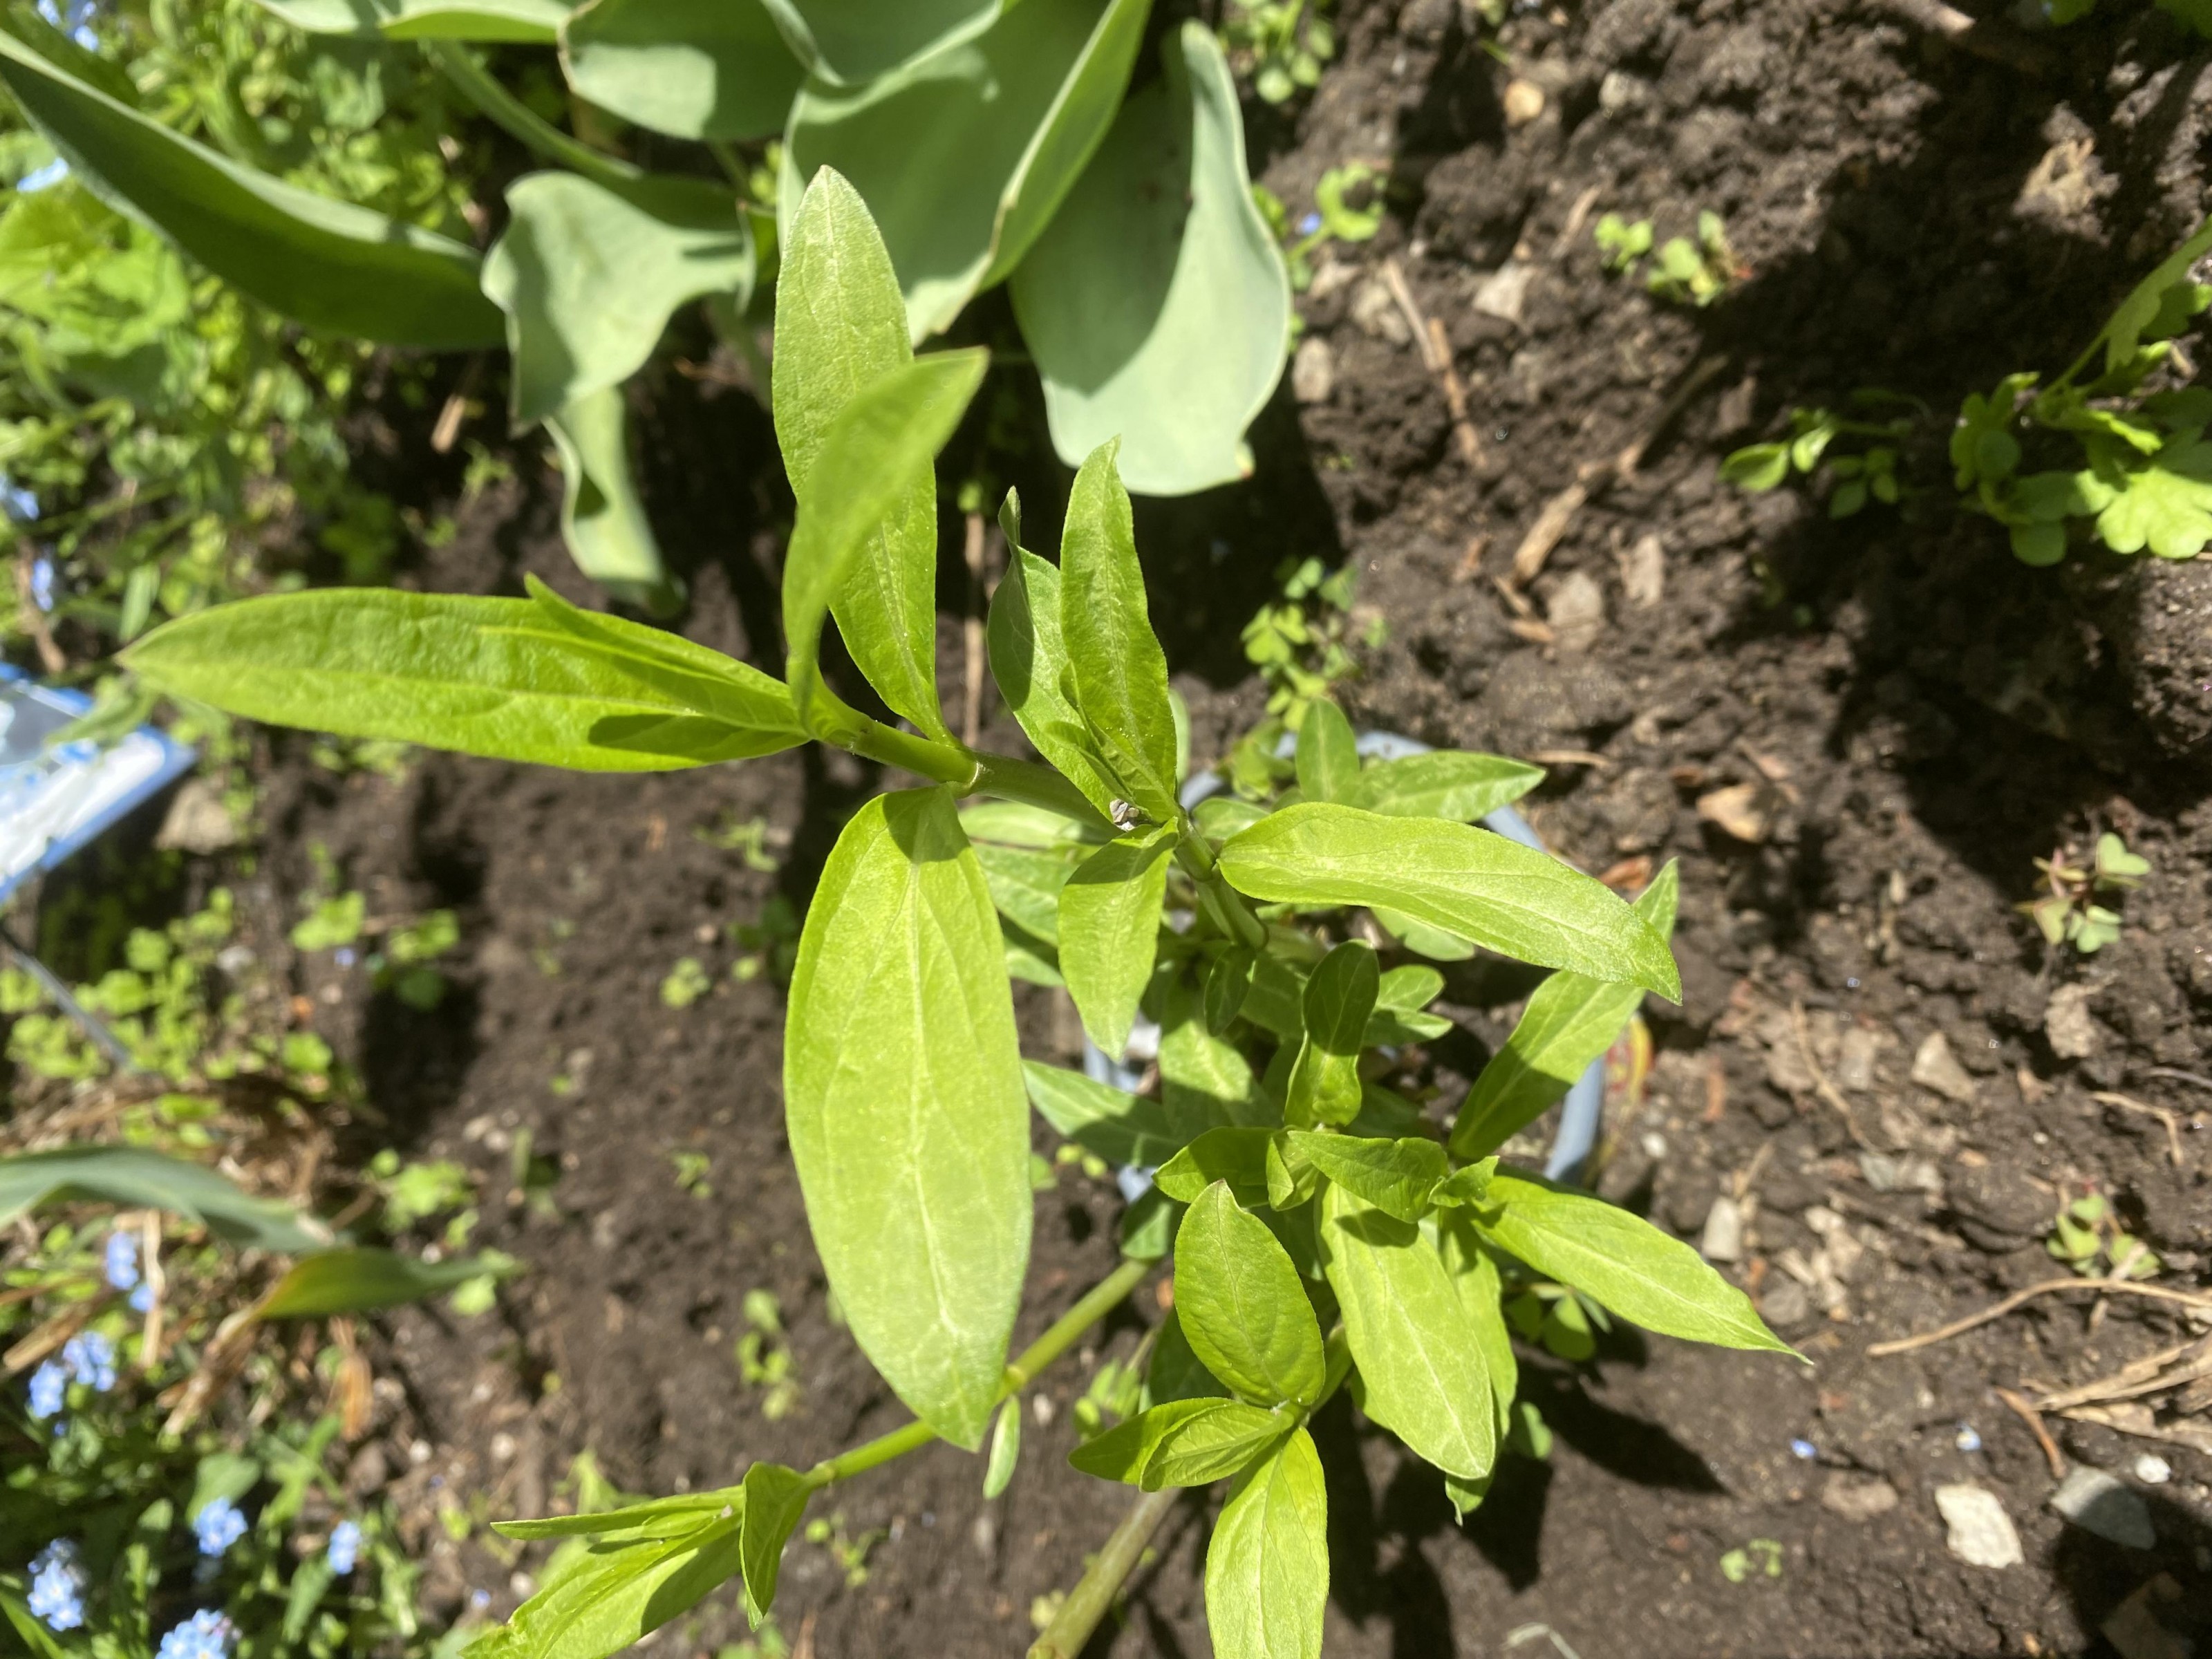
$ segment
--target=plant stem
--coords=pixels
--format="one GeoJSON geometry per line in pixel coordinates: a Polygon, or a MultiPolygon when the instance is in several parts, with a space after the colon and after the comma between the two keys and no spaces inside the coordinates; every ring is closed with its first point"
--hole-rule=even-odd
{"type": "Polygon", "coordinates": [[[1075,1659],[1104,1617],[1150,1540],[1182,1494],[1180,1488],[1166,1487],[1142,1494],[1114,1532],[1029,1653],[1029,1659],[1075,1659]]]}
{"type": "Polygon", "coordinates": [[[455,40],[433,40],[422,42],[424,50],[479,111],[539,155],[566,165],[598,183],[618,190],[644,176],[642,170],[619,159],[604,155],[550,125],[516,98],[455,40]]]}
{"type": "MultiPolygon", "coordinates": [[[[1000,1401],[1018,1391],[1136,1288],[1158,1264],[1132,1260],[1124,1261],[1011,1362],[1003,1377],[996,1398],[1000,1401]]],[[[936,1431],[916,1420],[814,1466],[805,1475],[811,1485],[819,1488],[878,1467],[939,1438],[936,1431]]]]}

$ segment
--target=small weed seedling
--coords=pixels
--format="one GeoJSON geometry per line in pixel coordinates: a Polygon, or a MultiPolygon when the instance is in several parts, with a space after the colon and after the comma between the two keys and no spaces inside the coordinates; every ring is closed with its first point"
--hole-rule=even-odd
{"type": "MultiPolygon", "coordinates": [[[[1674,236],[1658,246],[1653,269],[1645,276],[1646,289],[1659,299],[1705,309],[1747,275],[1729,245],[1721,216],[1708,210],[1698,214],[1696,237],[1674,236]]],[[[1602,215],[1592,229],[1605,271],[1624,278],[1632,277],[1644,258],[1654,250],[1654,228],[1650,219],[1629,222],[1611,212],[1602,215]]]]}
{"type": "Polygon", "coordinates": [[[1358,243],[1372,240],[1382,224],[1383,210],[1378,172],[1364,162],[1351,162],[1325,171],[1315,189],[1316,207],[1292,226],[1282,201],[1263,185],[1253,185],[1254,198],[1279,240],[1288,242],[1285,255],[1293,289],[1303,293],[1310,287],[1315,276],[1314,258],[1329,242],[1358,243]],[[1368,205],[1353,206],[1351,197],[1364,193],[1368,205]]]}
{"type": "Polygon", "coordinates": [[[2129,850],[2117,832],[2101,833],[2086,866],[2072,846],[2060,848],[2049,858],[2033,860],[2047,890],[2016,908],[2030,916],[2050,945],[2069,944],[2083,955],[2093,954],[2119,937],[2123,918],[2103,900],[2117,902],[2119,896],[2139,886],[2151,868],[2148,860],[2129,850]]]}
{"type": "Polygon", "coordinates": [[[696,1200],[711,1199],[714,1190],[709,1179],[712,1164],[711,1156],[705,1152],[691,1150],[679,1150],[670,1153],[678,1188],[696,1200]]]}
{"type": "MultiPolygon", "coordinates": [[[[1619,1207],[1500,1164],[1499,1152],[1610,1047],[1649,993],[1678,999],[1671,865],[1632,904],[1552,857],[1474,826],[1540,781],[1536,767],[1462,750],[1369,762],[1304,654],[1342,641],[1269,625],[1286,692],[1274,730],[1302,700],[1291,759],[1235,768],[1236,791],[1183,806],[1190,738],[1152,625],[1115,441],[1085,459],[1068,493],[1057,563],[1028,550],[1011,495],[1000,516],[1012,556],[987,627],[993,677],[1041,761],[974,750],[954,738],[937,696],[933,460],[966,412],[988,366],[974,349],[915,356],[890,255],[856,191],[825,167],[796,203],[783,252],[774,356],[775,420],[798,507],[784,567],[782,678],[667,632],[568,605],[540,585],[520,599],[338,588],[256,599],[173,622],[131,647],[125,661],[159,689],[249,718],[581,769],[639,772],[732,762],[820,741],[920,781],[860,804],[827,858],[799,936],[784,1033],[786,1126],[816,1253],[850,1335],[915,1420],[806,1468],[756,1462],[738,1484],[592,1513],[496,1523],[507,1538],[599,1540],[557,1567],[480,1650],[484,1659],[605,1659],[736,1579],[754,1621],[770,1613],[784,1547],[803,1524],[856,1582],[873,1537],[805,1514],[820,1492],[940,1439],[989,1457],[979,1473],[1001,1485],[1018,1446],[1013,1402],[1172,1255],[1172,1310],[1094,1399],[1101,1430],[1073,1454],[1073,1470],[1143,1492],[1232,1482],[1206,1548],[1205,1604],[1218,1659],[1316,1659],[1328,1589],[1328,1494],[1309,1421],[1340,1388],[1429,1466],[1462,1512],[1482,1502],[1514,1427],[1518,1362],[1504,1310],[1506,1280],[1559,1287],[1539,1328],[1568,1342],[1593,1308],[1667,1336],[1787,1353],[1743,1295],[1686,1245],[1619,1207]],[[1015,1354],[1036,1202],[1030,1111],[1103,1161],[1156,1170],[1121,1222],[1122,1263],[1015,1354]],[[1444,1129],[1391,1085],[1402,1054],[1449,1024],[1427,1011],[1445,981],[1424,957],[1459,961],[1480,946],[1552,970],[1444,1129]],[[1064,987],[1097,1047],[1122,1056],[1141,1012],[1158,1024],[1158,1094],[1135,1095],[1019,1053],[1013,978],[1064,987]],[[878,722],[843,699],[823,673],[823,635],[834,621],[854,667],[904,724],[878,722]]],[[[1045,1652],[1079,1652],[1119,1595],[1141,1539],[1101,1553],[1049,1620],[1045,1652]]],[[[1130,1524],[1167,1510],[1140,1498],[1130,1524]]]]}
{"type": "Polygon", "coordinates": [[[1783,1577],[1784,1547],[1778,1540],[1763,1538],[1752,1540],[1741,1547],[1731,1549],[1722,1555],[1717,1564],[1720,1572],[1730,1583],[1742,1584],[1759,1574],[1773,1580],[1783,1577]]]}
{"type": "Polygon", "coordinates": [[[2122,1229],[2117,1214],[2105,1195],[2093,1193],[2072,1200],[2059,1212],[2046,1243],[2046,1252],[2081,1276],[2123,1279],[2147,1279],[2155,1277],[2164,1265],[2149,1247],[2122,1229]]]}
{"type": "Polygon", "coordinates": [[[1652,250],[1655,233],[1650,220],[1626,222],[1617,213],[1608,212],[1599,217],[1592,234],[1601,253],[1602,268],[1610,274],[1625,276],[1631,275],[1640,260],[1652,250]]]}
{"type": "Polygon", "coordinates": [[[1280,104],[1318,83],[1322,67],[1336,55],[1334,26],[1322,15],[1323,0],[1233,0],[1219,33],[1233,65],[1250,74],[1255,89],[1267,103],[1280,104]]]}
{"type": "Polygon", "coordinates": [[[713,981],[697,958],[688,956],[679,958],[660,983],[658,994],[661,1004],[667,1008],[678,1011],[689,1008],[711,990],[713,981]]]}
{"type": "MultiPolygon", "coordinates": [[[[1847,417],[1825,409],[1793,408],[1790,412],[1790,432],[1787,439],[1748,446],[1731,453],[1721,465],[1722,477],[1748,491],[1761,492],[1779,487],[1794,473],[1808,478],[1825,463],[1832,483],[1828,497],[1829,517],[1837,520],[1855,516],[1871,501],[1894,507],[1904,499],[1908,489],[1899,477],[1899,447],[1917,424],[1911,415],[1900,413],[1886,421],[1847,417]],[[1838,441],[1858,441],[1862,446],[1852,453],[1838,453],[1838,441]]],[[[1863,388],[1852,393],[1852,403],[1864,412],[1902,404],[1928,413],[1916,400],[1875,388],[1863,388]]]]}
{"type": "Polygon", "coordinates": [[[745,1293],[741,1311],[749,1328],[738,1337],[734,1352],[744,1385],[762,1390],[761,1415],[773,1423],[788,1415],[801,1397],[802,1385],[794,1373],[794,1360],[782,1322],[780,1300],[765,1288],[756,1288],[745,1293]]]}

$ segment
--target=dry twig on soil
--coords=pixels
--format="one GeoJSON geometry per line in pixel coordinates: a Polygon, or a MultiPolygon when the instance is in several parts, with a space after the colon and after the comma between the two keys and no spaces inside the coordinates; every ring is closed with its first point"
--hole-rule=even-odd
{"type": "Polygon", "coordinates": [[[1463,460],[1471,467],[1480,466],[1483,459],[1483,447],[1470,417],[1466,389],[1454,363],[1449,338],[1441,322],[1425,314],[1414,296],[1396,259],[1386,258],[1382,265],[1382,280],[1412,331],[1426,370],[1437,380],[1447,403],[1457,447],[1463,460]]]}
{"type": "Polygon", "coordinates": [[[1870,1346],[1865,1352],[1869,1358],[1891,1356],[1944,1341],[2002,1316],[2043,1294],[2063,1291],[2092,1291],[2100,1294],[2119,1293],[2136,1295],[2212,1312],[2212,1297],[2147,1284],[2071,1277],[2044,1281],[2008,1295],[1984,1310],[1935,1330],[1870,1346]]]}
{"type": "Polygon", "coordinates": [[[2067,1474],[2066,1461],[2043,1423],[2039,1413],[2027,1399],[2014,1390],[1998,1388],[1993,1390],[1999,1401],[2021,1418],[2029,1429],[2043,1452],[2053,1479],[2063,1480],[2067,1474]]]}
{"type": "Polygon", "coordinates": [[[2187,1167],[2181,1143],[2176,1113],[2168,1109],[2159,1107],[2112,1091],[2092,1091],[2091,1098],[2103,1104],[2153,1117],[2162,1124],[2166,1133],[2172,1164],[2178,1170],[2187,1167]]]}

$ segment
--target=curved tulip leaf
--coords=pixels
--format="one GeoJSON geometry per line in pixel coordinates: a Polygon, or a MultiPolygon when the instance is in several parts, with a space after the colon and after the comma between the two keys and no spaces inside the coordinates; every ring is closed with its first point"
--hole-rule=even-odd
{"type": "Polygon", "coordinates": [[[571,9],[569,0],[256,0],[264,9],[307,33],[401,40],[449,39],[482,42],[551,43],[571,9]]]}
{"type": "Polygon", "coordinates": [[[562,64],[571,88],[592,104],[642,126],[684,138],[742,141],[779,133],[805,74],[765,6],[757,0],[593,0],[570,16],[561,35],[562,64]]]}
{"type": "Polygon", "coordinates": [[[200,611],[169,623],[128,648],[123,662],[159,689],[250,719],[348,736],[391,738],[476,755],[599,771],[659,770],[771,753],[803,742],[785,687],[758,671],[618,617],[592,617],[596,637],[585,639],[532,600],[419,594],[379,589],[330,589],[253,599],[200,611]],[[672,730],[697,739],[689,750],[653,738],[672,730]]]}
{"type": "Polygon", "coordinates": [[[422,1299],[485,1276],[504,1276],[520,1268],[511,1258],[496,1255],[461,1258],[431,1263],[377,1247],[351,1247],[323,1251],[297,1262],[255,1307],[257,1316],[263,1319],[313,1317],[386,1308],[422,1299]]]}
{"type": "Polygon", "coordinates": [[[0,1158],[0,1226],[46,1202],[101,1201],[125,1208],[157,1208],[197,1221],[231,1243],[291,1255],[306,1255],[331,1248],[334,1236],[321,1222],[277,1200],[254,1197],[214,1169],[143,1148],[113,1145],[63,1146],[0,1158]]]}
{"type": "Polygon", "coordinates": [[[1242,479],[1253,470],[1243,433],[1273,394],[1283,370],[1291,312],[1290,285],[1282,255],[1251,197],[1238,97],[1220,48],[1206,26],[1192,21],[1162,43],[1166,75],[1128,100],[1103,146],[1012,276],[1010,294],[1042,380],[1050,430],[1059,455],[1073,465],[1107,438],[1123,437],[1121,465],[1128,488],[1140,494],[1177,495],[1242,479]]]}
{"type": "Polygon", "coordinates": [[[853,85],[876,78],[911,59],[988,25],[1000,8],[1000,0],[902,0],[896,5],[884,5],[878,0],[763,0],[794,50],[823,80],[853,85]]]}
{"type": "Polygon", "coordinates": [[[782,193],[785,232],[805,180],[825,164],[849,179],[873,211],[904,291],[911,336],[916,342],[947,327],[974,294],[1006,276],[1034,242],[1104,135],[1128,80],[1151,0],[1021,0],[977,35],[957,40],[857,88],[811,79],[794,102],[786,137],[782,193]]]}
{"type": "Polygon", "coordinates": [[[617,599],[665,617],[681,607],[684,585],[666,573],[660,550],[636,492],[629,462],[624,395],[620,386],[610,386],[587,394],[545,417],[564,477],[561,521],[563,538],[578,568],[617,599]]]}
{"type": "Polygon", "coordinates": [[[15,34],[0,27],[0,80],[28,118],[107,204],[162,234],[210,270],[274,310],[309,327],[388,344],[455,350],[496,344],[501,336],[497,310],[478,290],[478,259],[459,243],[358,206],[310,192],[240,165],[179,135],[40,55],[15,34]]]}
{"type": "Polygon", "coordinates": [[[526,174],[507,189],[510,222],[484,259],[483,289],[504,311],[512,356],[512,413],[516,427],[527,428],[589,393],[617,385],[645,365],[677,307],[706,294],[730,294],[740,308],[750,297],[755,263],[750,225],[728,191],[705,181],[663,176],[641,178],[617,189],[567,171],[526,174]]]}
{"type": "Polygon", "coordinates": [[[944,1437],[972,1450],[981,1443],[997,1398],[1029,1253],[1031,1210],[1028,1109],[1000,929],[984,880],[946,789],[880,795],[863,806],[839,836],[809,910],[792,983],[784,1070],[787,1131],[816,1245],[856,1341],[901,1399],[944,1437]]]}

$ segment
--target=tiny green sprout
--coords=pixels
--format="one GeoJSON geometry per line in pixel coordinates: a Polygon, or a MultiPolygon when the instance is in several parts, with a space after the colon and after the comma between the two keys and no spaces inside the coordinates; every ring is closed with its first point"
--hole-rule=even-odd
{"type": "Polygon", "coordinates": [[[662,1005],[674,1011],[689,1008],[712,988],[712,981],[697,958],[687,956],[679,959],[660,984],[658,994],[662,1005]]]}
{"type": "Polygon", "coordinates": [[[1141,1355],[1127,1362],[1109,1358],[1101,1363],[1084,1395],[1075,1401],[1071,1412],[1079,1437],[1087,1442],[1133,1414],[1138,1409],[1146,1376],[1141,1355]]]}
{"type": "Polygon", "coordinates": [[[1729,1583],[1738,1584],[1747,1582],[1756,1571],[1769,1578],[1779,1579],[1783,1572],[1783,1546],[1778,1540],[1753,1539],[1742,1547],[1724,1553],[1717,1562],[1720,1572],[1729,1583]]]}
{"type": "MultiPolygon", "coordinates": [[[[1911,435],[1917,423],[1912,414],[1899,412],[1885,420],[1851,417],[1822,408],[1798,407],[1790,411],[1790,432],[1785,438],[1741,447],[1724,458],[1720,469],[1723,478],[1747,491],[1760,492],[1780,487],[1794,473],[1808,477],[1825,464],[1833,484],[1828,498],[1829,516],[1836,520],[1855,516],[1871,501],[1897,506],[1909,492],[1899,476],[1899,443],[1911,435]],[[1865,440],[1867,447],[1852,453],[1838,453],[1834,446],[1843,440],[1865,440]]],[[[1884,406],[1902,406],[1927,414],[1917,400],[1876,388],[1859,388],[1852,393],[1851,403],[1869,413],[1884,406]]]]}
{"type": "Polygon", "coordinates": [[[320,899],[289,932],[289,941],[296,950],[311,952],[351,945],[361,937],[367,909],[363,896],[357,890],[320,899]]]}
{"type": "Polygon", "coordinates": [[[780,1301],[770,1291],[757,1287],[746,1292],[740,1309],[749,1328],[738,1339],[733,1351],[744,1385],[762,1390],[761,1413],[764,1419],[774,1423],[787,1416],[799,1402],[803,1389],[794,1372],[794,1361],[781,1319],[780,1301]]]}
{"type": "Polygon", "coordinates": [[[724,811],[712,825],[697,827],[693,832],[696,840],[723,851],[739,853],[747,869],[761,873],[774,874],[781,868],[780,860],[771,848],[780,851],[789,848],[790,832],[772,828],[765,817],[757,816],[740,821],[733,812],[724,811]]]}
{"type": "Polygon", "coordinates": [[[693,1199],[704,1200],[713,1197],[713,1190],[709,1179],[712,1160],[709,1154],[692,1150],[676,1150],[670,1153],[677,1186],[693,1199]]]}
{"type": "Polygon", "coordinates": [[[1316,208],[1293,224],[1281,199],[1262,184],[1252,185],[1252,198],[1278,240],[1287,243],[1284,255],[1294,290],[1304,293],[1315,277],[1314,257],[1331,240],[1352,243],[1368,241],[1376,234],[1385,214],[1377,168],[1364,162],[1353,161],[1326,170],[1315,188],[1316,208]],[[1355,194],[1364,195],[1366,205],[1356,207],[1352,200],[1355,194]]]}
{"type": "Polygon", "coordinates": [[[1710,306],[1747,275],[1728,240],[1723,219],[1716,213],[1707,210],[1698,213],[1696,238],[1672,237],[1657,250],[1656,268],[1645,277],[1648,289],[1659,298],[1701,309],[1710,306]]]}
{"type": "Polygon", "coordinates": [[[847,1589],[859,1589],[869,1580],[867,1557],[876,1545],[889,1537],[887,1530],[874,1528],[854,1536],[846,1532],[846,1517],[841,1510],[826,1517],[817,1517],[806,1522],[804,1534],[808,1541],[825,1547],[842,1571],[847,1589]]]}
{"type": "Polygon", "coordinates": [[[457,919],[452,910],[432,911],[413,923],[393,928],[386,934],[382,950],[368,958],[376,989],[391,991],[404,1004],[421,1012],[432,1012],[441,1003],[449,984],[445,975],[431,963],[459,945],[459,933],[457,919]]]}
{"type": "Polygon", "coordinates": [[[1252,74],[1254,88],[1267,103],[1280,104],[1317,84],[1322,67],[1336,55],[1334,27],[1321,15],[1321,0],[1309,6],[1306,0],[1236,0],[1220,30],[1221,43],[1237,65],[1252,74]]]}
{"type": "Polygon", "coordinates": [[[1599,218],[1593,230],[1594,240],[1601,252],[1602,268],[1610,274],[1625,276],[1631,275],[1638,263],[1651,250],[1655,240],[1652,222],[1648,219],[1628,222],[1617,213],[1608,211],[1599,218]]]}
{"type": "Polygon", "coordinates": [[[2081,1276],[2126,1280],[2149,1279],[2162,1271],[2163,1263],[2146,1243],[2127,1232],[2105,1195],[2093,1193],[2070,1201],[2059,1211],[2045,1243],[2046,1252],[2081,1276]]]}
{"type": "Polygon", "coordinates": [[[2043,878],[2045,891],[2015,908],[2030,916],[2049,945],[2070,944],[2081,955],[2093,954],[2119,938],[2123,919],[2118,912],[2099,900],[2101,896],[2114,898],[2141,885],[2151,869],[2148,860],[2129,850],[2117,832],[2101,833],[2087,865],[2071,845],[2060,848],[2049,858],[2033,860],[2043,878]]]}

